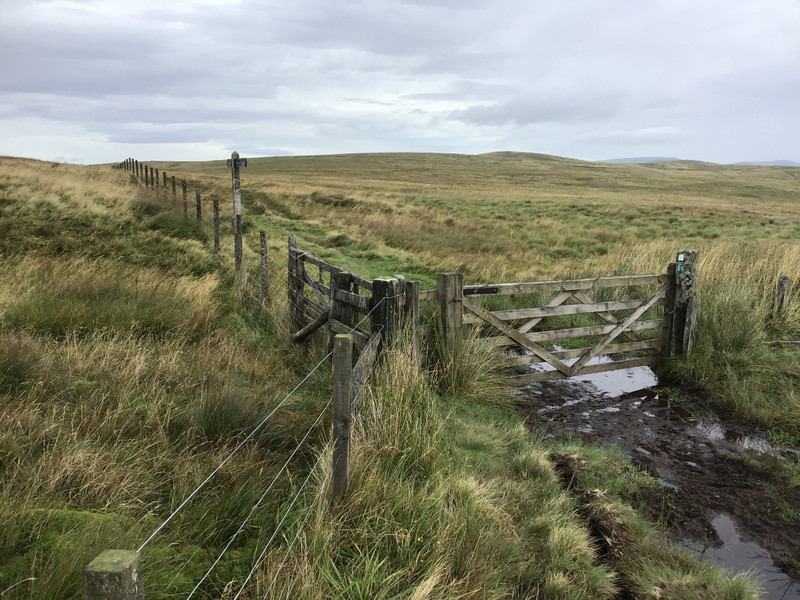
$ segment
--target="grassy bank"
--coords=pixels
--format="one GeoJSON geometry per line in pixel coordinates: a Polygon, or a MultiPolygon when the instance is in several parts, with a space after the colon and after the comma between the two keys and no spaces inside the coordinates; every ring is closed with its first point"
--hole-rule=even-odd
{"type": "MultiPolygon", "coordinates": [[[[81,568],[105,547],[136,548],[325,355],[324,342],[301,348],[289,343],[284,290],[277,278],[267,310],[260,308],[254,283],[232,278],[228,219],[220,260],[210,250],[208,225],[190,225],[172,199],[143,191],[123,172],[3,158],[0,162],[0,207],[3,231],[0,294],[0,521],[13,524],[0,532],[0,598],[78,598],[81,568]]],[[[713,169],[672,173],[580,166],[565,161],[524,157],[387,157],[253,161],[245,172],[246,269],[252,276],[258,229],[266,229],[275,270],[283,272],[285,235],[298,234],[301,247],[368,277],[400,272],[431,285],[437,271],[461,268],[469,281],[538,279],[553,276],[661,271],[679,246],[701,250],[703,319],[696,360],[669,366],[673,377],[699,381],[720,406],[786,437],[797,431],[796,398],[778,386],[796,373],[797,357],[789,350],[767,352],[763,340],[797,333],[797,296],[782,323],[766,322],[769,287],[779,273],[797,274],[792,224],[761,231],[761,222],[795,213],[783,194],[798,188],[792,170],[741,169],[741,194],[764,194],[764,200],[740,197],[755,214],[743,230],[735,220],[726,174],[713,169]],[[641,218],[687,200],[701,232],[711,221],[736,240],[701,236],[683,238],[635,233],[641,218]],[[735,374],[763,393],[763,411],[725,397],[735,374]],[[585,222],[562,222],[556,207],[577,200],[591,189],[585,222]],[[711,317],[715,311],[752,325],[754,333],[737,337],[711,317]],[[634,196],[666,186],[654,207],[634,196]]],[[[634,513],[635,491],[658,485],[612,453],[574,445],[553,447],[530,435],[486,373],[482,356],[441,356],[421,371],[399,350],[366,396],[353,457],[353,479],[344,504],[327,514],[319,502],[275,584],[275,597],[332,598],[611,598],[623,593],[655,598],[750,598],[751,586],[662,547],[654,530],[634,513]],[[613,523],[618,553],[604,546],[593,522],[613,523]],[[572,488],[563,477],[564,456],[585,475],[572,488]]],[[[254,440],[143,551],[148,598],[186,598],[329,399],[330,373],[321,367],[254,440]]],[[[199,591],[199,597],[233,597],[289,500],[308,474],[329,432],[326,417],[247,529],[199,591]]],[[[225,198],[227,182],[222,165],[159,165],[202,186],[205,198],[225,198]]],[[[292,519],[243,597],[262,597],[302,521],[292,519]]],[[[307,508],[328,483],[315,473],[300,505],[307,508]]]]}

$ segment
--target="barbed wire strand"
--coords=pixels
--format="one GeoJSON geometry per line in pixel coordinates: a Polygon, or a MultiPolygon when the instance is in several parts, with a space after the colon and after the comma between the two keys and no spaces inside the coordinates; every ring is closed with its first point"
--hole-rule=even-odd
{"type": "MultiPolygon", "coordinates": [[[[326,482],[332,473],[330,470],[325,476],[320,486],[320,489],[308,510],[295,535],[281,562],[278,567],[274,576],[262,599],[265,600],[269,594],[277,580],[278,576],[294,546],[298,539],[300,534],[303,530],[307,521],[324,490],[326,482]]],[[[292,584],[292,590],[295,584],[292,584]]]]}
{"type": "Polygon", "coordinates": [[[257,426],[248,435],[211,473],[170,515],[144,542],[137,551],[138,554],[159,532],[191,499],[196,494],[260,429],[288,400],[311,376],[334,352],[330,352],[315,366],[257,426]]]}
{"type": "Polygon", "coordinates": [[[332,403],[332,398],[331,398],[296,447],[255,504],[247,516],[237,530],[230,539],[215,561],[196,585],[187,598],[189,600],[199,588],[216,566],[232,544],[244,528],[269,492],[273,487],[282,473],[286,470],[291,461],[300,449],[306,440],[325,414],[332,403]]]}
{"type": "Polygon", "coordinates": [[[302,492],[325,454],[333,441],[332,437],[322,449],[315,463],[310,470],[308,475],[286,510],[277,526],[249,573],[233,600],[237,600],[256,570],[262,563],[268,549],[280,530],[289,513],[299,498],[302,492]]]}

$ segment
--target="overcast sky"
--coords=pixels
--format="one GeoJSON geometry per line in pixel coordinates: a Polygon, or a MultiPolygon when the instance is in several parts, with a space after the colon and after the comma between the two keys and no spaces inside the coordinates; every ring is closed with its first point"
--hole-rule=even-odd
{"type": "Polygon", "coordinates": [[[800,0],[312,0],[206,1],[0,0],[0,154],[84,163],[115,162],[130,157],[146,160],[203,160],[225,158],[234,148],[244,156],[392,151],[479,153],[503,150],[529,151],[587,159],[661,155],[721,162],[782,159],[800,161],[800,0]]]}

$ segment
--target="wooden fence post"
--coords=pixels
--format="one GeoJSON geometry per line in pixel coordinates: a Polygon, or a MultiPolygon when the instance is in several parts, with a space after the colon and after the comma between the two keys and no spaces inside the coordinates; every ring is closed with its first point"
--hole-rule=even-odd
{"type": "Polygon", "coordinates": [[[698,277],[698,252],[694,250],[680,250],[677,254],[675,273],[676,278],[675,297],[675,350],[679,355],[687,358],[692,355],[696,336],[698,301],[697,291],[698,277]]]}
{"type": "MultiPolygon", "coordinates": [[[[196,220],[198,223],[201,222],[202,217],[201,196],[200,190],[195,189],[196,195],[196,220]]],[[[184,184],[185,186],[185,181],[184,184]]]]}
{"type": "Polygon", "coordinates": [[[234,210],[234,239],[235,265],[236,271],[240,271],[242,259],[242,221],[241,198],[241,186],[240,182],[239,167],[247,167],[247,159],[241,159],[238,153],[234,151],[227,162],[232,174],[232,190],[234,210]]]}
{"type": "Polygon", "coordinates": [[[261,275],[261,299],[262,303],[266,304],[268,297],[268,276],[267,253],[267,246],[266,233],[262,230],[260,233],[261,275]]]}
{"type": "Polygon", "coordinates": [[[453,353],[458,351],[461,344],[463,324],[463,307],[462,303],[463,287],[463,275],[459,273],[438,273],[437,278],[437,298],[441,313],[442,323],[448,350],[453,353]]]}
{"type": "Polygon", "coordinates": [[[159,188],[159,171],[156,167],[155,171],[154,188],[157,189],[159,188]]]}
{"type": "Polygon", "coordinates": [[[352,379],[352,335],[336,335],[334,340],[333,363],[334,392],[333,397],[333,437],[332,478],[332,502],[337,502],[346,489],[349,477],[350,449],[350,444],[352,421],[351,409],[352,379]]]}
{"type": "Polygon", "coordinates": [[[395,278],[379,278],[373,280],[372,301],[372,320],[371,329],[373,333],[378,332],[382,333],[382,348],[390,348],[396,336],[399,323],[398,322],[400,314],[399,305],[399,281],[395,278]]]}
{"type": "Polygon", "coordinates": [[[241,270],[243,249],[242,242],[242,215],[240,214],[235,215],[234,239],[235,269],[237,272],[241,270]]]}
{"type": "Polygon", "coordinates": [[[146,188],[149,188],[149,175],[148,170],[149,172],[149,168],[147,165],[143,165],[143,168],[144,180],[146,188]]]}
{"type": "Polygon", "coordinates": [[[786,309],[788,301],[789,282],[789,277],[785,275],[781,275],[778,280],[772,306],[771,317],[774,319],[779,319],[784,313],[786,309]]]}
{"type": "Polygon", "coordinates": [[[89,564],[83,571],[83,600],[143,600],[144,596],[141,572],[141,557],[136,551],[116,550],[107,550],[102,553],[89,564]]]}
{"type": "Polygon", "coordinates": [[[304,288],[305,266],[296,244],[296,236],[289,236],[288,245],[288,300],[289,318],[295,328],[293,333],[299,331],[306,325],[304,303],[303,305],[304,288]]]}
{"type": "Polygon", "coordinates": [[[336,320],[348,326],[352,325],[352,311],[351,306],[336,299],[336,290],[350,291],[352,287],[352,274],[345,272],[339,272],[330,274],[330,285],[328,315],[329,317],[329,334],[330,336],[329,349],[332,349],[336,335],[333,329],[332,321],[336,320]]]}
{"type": "MultiPolygon", "coordinates": [[[[181,184],[184,216],[185,220],[188,220],[188,209],[187,192],[187,188],[186,181],[182,180],[181,184]]],[[[173,191],[174,193],[174,186],[173,191]]]]}
{"type": "Polygon", "coordinates": [[[220,231],[219,208],[219,204],[218,200],[215,196],[212,201],[213,207],[213,216],[214,238],[214,250],[216,254],[219,254],[220,248],[220,231]]]}
{"type": "Polygon", "coordinates": [[[166,171],[162,173],[163,177],[163,188],[165,192],[165,196],[166,195],[167,187],[167,173],[166,171]]]}
{"type": "Polygon", "coordinates": [[[672,355],[674,331],[674,316],[676,289],[677,283],[675,274],[676,266],[675,262],[668,265],[667,273],[669,286],[665,297],[664,318],[664,323],[662,331],[662,357],[666,358],[672,355]]]}
{"type": "Polygon", "coordinates": [[[412,360],[418,364],[420,359],[419,350],[420,327],[419,308],[419,301],[420,281],[409,281],[404,283],[405,291],[404,320],[404,326],[410,328],[412,360]]]}
{"type": "Polygon", "coordinates": [[[176,198],[176,181],[175,176],[171,176],[171,185],[173,197],[173,200],[177,199],[176,198]]]}
{"type": "Polygon", "coordinates": [[[138,160],[135,160],[135,170],[137,179],[141,179],[140,169],[140,165],[138,160]]]}

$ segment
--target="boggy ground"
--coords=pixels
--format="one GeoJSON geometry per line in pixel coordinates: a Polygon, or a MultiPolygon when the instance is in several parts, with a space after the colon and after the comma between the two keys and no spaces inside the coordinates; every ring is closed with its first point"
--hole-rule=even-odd
{"type": "Polygon", "coordinates": [[[708,410],[698,399],[687,393],[669,393],[654,387],[658,381],[648,368],[640,368],[587,377],[580,380],[558,381],[526,386],[517,390],[520,408],[532,428],[548,437],[577,437],[588,443],[617,447],[640,468],[658,478],[662,485],[660,493],[631,492],[631,502],[640,504],[649,516],[666,524],[673,541],[706,558],[710,557],[733,569],[760,569],[766,598],[800,598],[800,493],[800,487],[790,487],[787,480],[758,467],[765,461],[787,456],[797,451],[776,449],[753,431],[709,416],[708,410]],[[752,555],[760,550],[755,544],[767,550],[774,564],[764,555],[759,565],[752,555]]]}

